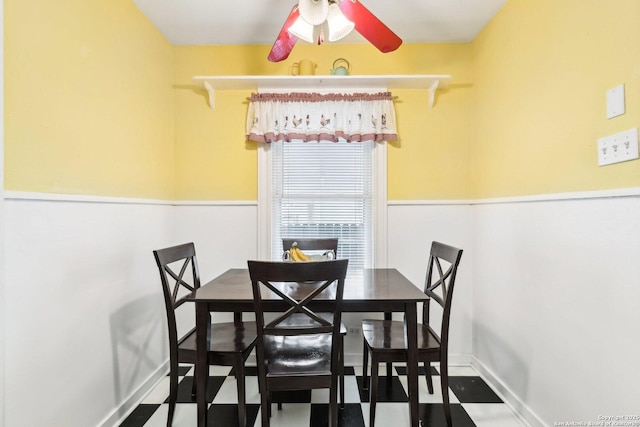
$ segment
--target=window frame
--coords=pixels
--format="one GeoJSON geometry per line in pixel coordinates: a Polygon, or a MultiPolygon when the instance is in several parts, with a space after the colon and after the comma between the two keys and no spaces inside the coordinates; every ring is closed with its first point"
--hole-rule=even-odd
{"type": "MultiPolygon", "coordinates": [[[[373,208],[373,258],[374,268],[387,268],[387,142],[375,142],[373,152],[373,174],[374,195],[373,208]]],[[[257,246],[259,259],[271,259],[271,232],[272,218],[271,211],[272,155],[271,144],[261,143],[258,147],[258,202],[257,235],[258,239],[257,246]]]]}

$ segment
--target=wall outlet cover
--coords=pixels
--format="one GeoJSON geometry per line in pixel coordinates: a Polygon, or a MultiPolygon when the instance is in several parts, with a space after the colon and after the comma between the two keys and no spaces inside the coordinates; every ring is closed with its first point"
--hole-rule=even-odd
{"type": "Polygon", "coordinates": [[[607,103],[607,118],[610,119],[621,115],[625,113],[625,88],[623,84],[608,90],[606,95],[607,103]]]}
{"type": "Polygon", "coordinates": [[[598,149],[598,165],[603,166],[631,160],[638,159],[639,155],[638,148],[638,128],[634,128],[623,132],[598,139],[597,143],[598,149]]]}

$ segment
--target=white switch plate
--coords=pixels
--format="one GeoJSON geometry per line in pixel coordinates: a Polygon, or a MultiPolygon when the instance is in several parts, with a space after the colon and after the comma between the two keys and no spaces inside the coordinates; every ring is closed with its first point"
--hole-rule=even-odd
{"type": "Polygon", "coordinates": [[[614,117],[619,116],[625,113],[625,94],[624,83],[618,86],[608,90],[606,94],[607,102],[607,118],[610,119],[614,117]]]}
{"type": "Polygon", "coordinates": [[[637,159],[639,158],[638,141],[638,128],[634,128],[623,132],[598,139],[597,143],[598,147],[598,164],[601,166],[637,159]]]}

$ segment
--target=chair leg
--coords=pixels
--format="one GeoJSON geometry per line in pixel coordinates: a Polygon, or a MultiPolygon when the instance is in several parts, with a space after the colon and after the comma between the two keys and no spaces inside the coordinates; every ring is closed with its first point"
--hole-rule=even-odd
{"type": "Polygon", "coordinates": [[[191,395],[192,401],[194,401],[195,402],[197,394],[196,395],[197,389],[197,383],[195,373],[195,365],[194,363],[193,369],[194,375],[192,385],[191,395]]]}
{"type": "Polygon", "coordinates": [[[427,386],[429,394],[433,394],[434,393],[432,377],[431,370],[431,366],[429,362],[424,362],[424,366],[426,379],[427,386]]]}
{"type": "Polygon", "coordinates": [[[375,427],[375,414],[377,398],[378,384],[378,368],[379,362],[372,356],[371,372],[370,383],[370,419],[369,427],[375,427]]]}
{"type": "Polygon", "coordinates": [[[265,368],[260,359],[258,357],[258,380],[259,390],[261,401],[261,423],[262,427],[269,427],[269,419],[271,415],[271,393],[267,390],[266,381],[266,377],[265,368]]]}
{"type": "Polygon", "coordinates": [[[340,359],[339,364],[340,373],[339,371],[340,385],[340,408],[344,410],[345,400],[345,393],[344,388],[345,384],[344,377],[344,336],[340,336],[340,350],[339,355],[340,359]]]}
{"type": "Polygon", "coordinates": [[[261,422],[262,427],[269,427],[270,425],[270,398],[268,392],[264,391],[265,392],[261,392],[261,418],[262,424],[261,422]]]}
{"type": "MultiPolygon", "coordinates": [[[[391,383],[392,377],[392,364],[391,362],[387,362],[386,364],[387,376],[389,384],[391,383]]],[[[392,313],[388,312],[384,312],[384,320],[388,321],[392,321],[393,320],[392,313]]]]}
{"type": "MultiPolygon", "coordinates": [[[[178,364],[176,363],[170,362],[170,386],[169,403],[167,421],[167,427],[171,427],[176,405],[177,400],[178,384],[178,364]]],[[[195,385],[195,375],[193,381],[195,385]]]]}
{"type": "Polygon", "coordinates": [[[336,378],[334,374],[332,381],[332,386],[330,389],[330,399],[329,397],[330,405],[330,414],[329,427],[338,427],[338,405],[337,401],[336,382],[336,378]]]}
{"type": "Polygon", "coordinates": [[[238,423],[240,427],[244,427],[246,424],[246,403],[245,382],[245,378],[244,365],[243,361],[242,356],[239,356],[235,363],[235,367],[237,387],[238,409],[238,423]]]}
{"type": "Polygon", "coordinates": [[[363,373],[362,386],[363,390],[367,390],[369,389],[368,378],[368,359],[369,353],[367,344],[365,339],[365,341],[363,347],[363,373]]]}
{"type": "Polygon", "coordinates": [[[443,403],[447,425],[448,427],[452,427],[452,417],[451,412],[449,395],[448,378],[448,367],[446,362],[440,364],[440,374],[442,393],[443,399],[443,403]]]}

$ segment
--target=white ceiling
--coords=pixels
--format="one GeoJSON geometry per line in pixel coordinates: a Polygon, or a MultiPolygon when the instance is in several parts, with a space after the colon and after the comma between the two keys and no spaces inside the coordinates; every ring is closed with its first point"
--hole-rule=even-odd
{"type": "MultiPolygon", "coordinates": [[[[173,45],[272,44],[276,37],[296,0],[132,0],[142,12],[173,45]]],[[[424,42],[470,42],[505,4],[506,0],[361,0],[363,4],[400,37],[405,43],[424,42]]],[[[367,42],[355,31],[340,42],[352,43],[367,42]]]]}

